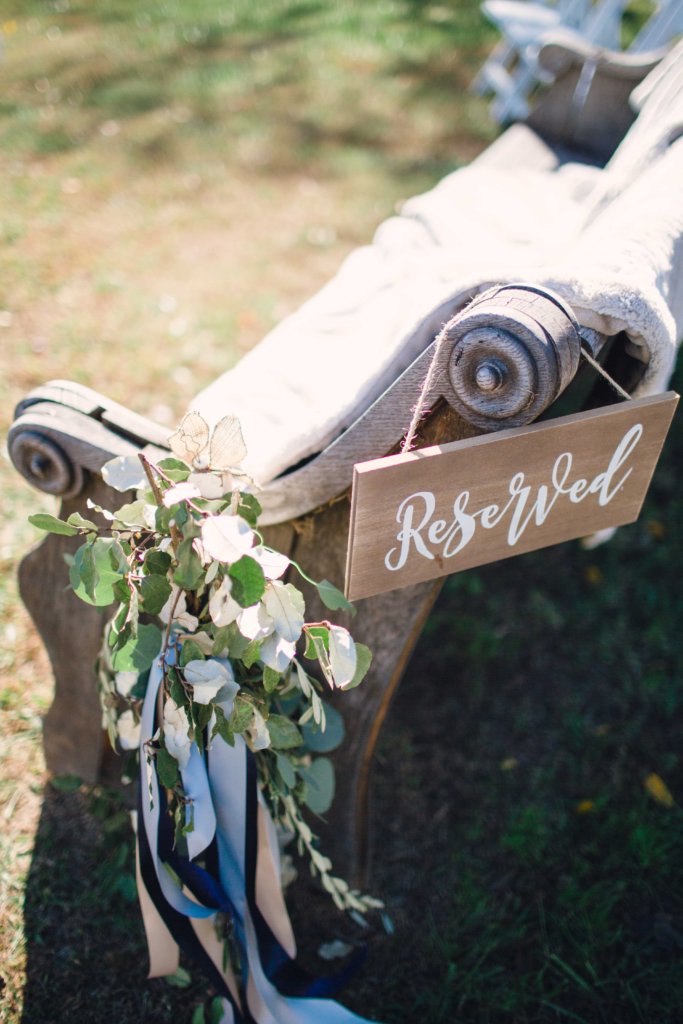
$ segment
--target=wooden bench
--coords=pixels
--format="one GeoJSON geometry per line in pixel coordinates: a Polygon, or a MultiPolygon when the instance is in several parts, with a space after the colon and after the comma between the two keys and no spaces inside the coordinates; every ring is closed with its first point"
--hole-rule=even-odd
{"type": "MultiPolygon", "coordinates": [[[[381,226],[372,245],[354,253],[329,285],[188,406],[212,420],[233,411],[241,418],[249,452],[248,467],[262,485],[263,522],[269,542],[293,557],[318,579],[343,580],[349,517],[349,488],[354,463],[397,450],[433,356],[434,339],[442,324],[454,317],[427,402],[430,412],[421,422],[419,444],[453,440],[534,420],[555,401],[576,375],[583,345],[594,357],[611,346],[613,369],[625,387],[661,388],[671,367],[675,342],[683,329],[683,300],[664,273],[652,286],[672,302],[653,305],[653,350],[646,335],[614,309],[612,294],[583,295],[571,272],[541,268],[527,275],[534,258],[548,259],[547,241],[562,249],[562,231],[580,243],[585,231],[586,192],[602,189],[615,166],[622,186],[616,199],[604,188],[596,212],[623,203],[622,217],[629,211],[627,172],[617,160],[604,171],[585,150],[585,138],[619,139],[632,119],[626,96],[650,67],[613,58],[596,72],[580,110],[571,84],[580,74],[581,55],[565,56],[564,67],[531,126],[514,125],[468,168],[449,176],[432,192],[408,202],[402,214],[381,226]],[[526,237],[506,240],[508,263],[497,251],[495,213],[517,237],[525,224],[522,202],[542,203],[553,211],[562,196],[566,209],[556,223],[526,221],[526,237]],[[558,105],[563,101],[567,132],[558,134],[558,105]],[[457,253],[444,243],[456,231],[457,253]],[[615,82],[623,101],[614,104],[615,82]]],[[[101,481],[100,467],[113,456],[145,450],[156,456],[165,448],[169,430],[79,385],[57,380],[32,392],[19,405],[9,439],[10,456],[19,472],[37,489],[62,498],[62,515],[84,510],[88,499],[106,506],[117,499],[101,481]]],[[[93,782],[107,771],[108,760],[93,669],[107,612],[84,605],[65,588],[64,555],[75,547],[74,539],[51,535],[20,564],[20,591],[49,652],[55,675],[55,699],[45,721],[44,738],[48,768],[93,782]]],[[[341,696],[347,739],[335,756],[338,784],[326,842],[339,869],[358,881],[368,858],[367,797],[372,752],[388,706],[440,586],[430,582],[361,601],[352,628],[355,637],[373,648],[374,664],[364,686],[341,696]]],[[[683,141],[651,155],[658,175],[674,160],[683,182],[683,141]]],[[[310,618],[326,617],[313,593],[306,593],[310,618]]],[[[683,215],[683,195],[670,204],[677,224],[683,215]]],[[[634,223],[633,251],[645,249],[634,223]]],[[[647,101],[640,118],[647,128],[647,101]]]]}

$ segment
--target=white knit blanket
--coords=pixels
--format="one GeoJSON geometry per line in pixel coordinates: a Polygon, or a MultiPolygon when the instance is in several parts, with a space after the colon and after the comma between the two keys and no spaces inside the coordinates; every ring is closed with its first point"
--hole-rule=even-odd
{"type": "Polygon", "coordinates": [[[647,369],[638,392],[651,393],[665,388],[683,331],[683,138],[671,142],[683,133],[683,43],[676,48],[650,88],[640,87],[642,110],[608,167],[602,170],[567,163],[557,170],[488,166],[485,160],[449,175],[432,190],[407,202],[400,215],[380,225],[372,244],[354,251],[327,285],[295,313],[284,320],[234,368],[197,396],[191,406],[213,422],[230,411],[240,417],[249,454],[245,465],[262,484],[328,444],[366,408],[431,341],[465,289],[473,295],[492,284],[523,280],[549,286],[570,303],[580,323],[610,335],[624,330],[647,369]]]}

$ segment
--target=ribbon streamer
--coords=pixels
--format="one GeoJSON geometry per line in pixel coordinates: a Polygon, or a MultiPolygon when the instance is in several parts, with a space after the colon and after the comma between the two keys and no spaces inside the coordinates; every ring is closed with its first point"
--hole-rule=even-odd
{"type": "Polygon", "coordinates": [[[279,850],[273,822],[258,786],[255,757],[239,734],[232,747],[216,735],[203,756],[194,743],[188,765],[182,771],[183,788],[192,801],[194,828],[188,836],[188,857],[174,849],[174,836],[163,787],[159,785],[153,757],[148,763],[148,745],[155,733],[162,691],[163,665],[159,658],[150,672],[142,714],[140,751],[141,769],[140,805],[138,819],[138,889],[150,956],[150,977],[174,972],[181,949],[204,970],[224,1001],[224,1024],[372,1024],[328,997],[352,975],[364,953],[333,978],[315,978],[295,964],[296,947],[280,884],[279,850]],[[218,913],[228,916],[239,949],[243,984],[242,993],[229,963],[224,942],[216,931],[218,913]],[[204,867],[195,862],[202,856],[204,867]]]}

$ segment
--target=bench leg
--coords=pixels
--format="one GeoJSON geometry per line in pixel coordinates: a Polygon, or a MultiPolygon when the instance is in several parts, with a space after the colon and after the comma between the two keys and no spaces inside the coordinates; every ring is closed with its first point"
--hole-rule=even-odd
{"type": "MultiPolygon", "coordinates": [[[[100,779],[104,752],[108,745],[101,723],[101,713],[94,666],[102,641],[102,632],[110,610],[88,606],[75,596],[68,586],[68,570],[63,555],[73,552],[82,543],[80,538],[50,534],[22,560],[19,569],[19,587],[21,596],[36,626],[50,657],[55,678],[55,697],[44,723],[44,745],[47,768],[55,774],[74,774],[87,783],[100,779]]],[[[111,492],[98,477],[92,477],[79,497],[63,501],[60,517],[65,518],[76,510],[87,517],[86,498],[107,507],[111,504],[111,492]]]]}

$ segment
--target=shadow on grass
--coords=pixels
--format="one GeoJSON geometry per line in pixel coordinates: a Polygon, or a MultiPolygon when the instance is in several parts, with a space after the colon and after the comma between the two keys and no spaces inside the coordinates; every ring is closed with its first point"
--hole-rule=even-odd
{"type": "Polygon", "coordinates": [[[60,789],[47,786],[26,892],[24,910],[27,951],[27,976],[24,998],[23,1024],[65,1024],[77,1021],[87,1024],[138,1022],[158,1024],[174,1019],[190,1021],[193,1006],[205,996],[200,984],[179,992],[162,980],[146,981],[147,954],[135,887],[133,849],[128,814],[117,795],[101,787],[76,789],[57,779],[60,789]]]}

